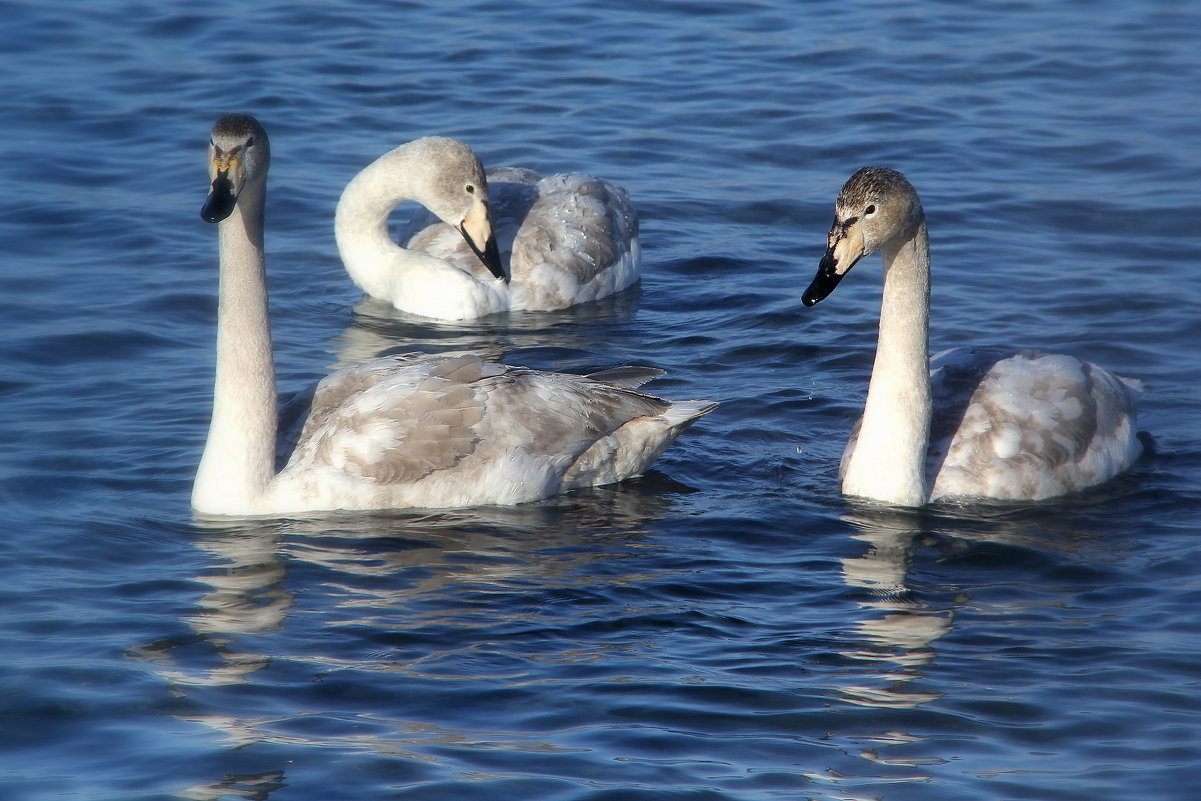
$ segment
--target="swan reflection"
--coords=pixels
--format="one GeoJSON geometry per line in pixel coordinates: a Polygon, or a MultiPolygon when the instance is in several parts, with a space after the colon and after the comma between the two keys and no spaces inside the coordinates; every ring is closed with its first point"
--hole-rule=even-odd
{"type": "Polygon", "coordinates": [[[334,337],[330,351],[338,360],[329,366],[334,369],[358,365],[384,354],[398,350],[427,352],[433,354],[462,351],[472,352],[491,362],[511,358],[509,354],[526,349],[552,348],[557,351],[576,350],[583,354],[603,352],[607,343],[606,322],[627,320],[637,310],[640,288],[635,286],[611,296],[561,312],[514,312],[471,322],[438,321],[407,314],[378,299],[365,297],[354,307],[354,320],[342,333],[334,337]]]}
{"type": "Polygon", "coordinates": [[[947,506],[914,511],[885,508],[851,501],[841,519],[852,529],[850,536],[860,547],[860,554],[840,559],[843,579],[860,611],[840,655],[851,661],[845,682],[833,689],[845,706],[847,726],[833,735],[866,762],[862,770],[836,775],[819,774],[823,781],[836,783],[852,799],[857,788],[877,789],[882,783],[926,783],[934,780],[925,767],[947,763],[948,757],[939,751],[941,740],[921,731],[901,731],[894,711],[926,707],[930,715],[958,717],[954,703],[943,703],[945,697],[955,698],[956,686],[946,677],[964,669],[961,665],[937,672],[938,641],[981,616],[969,613],[989,609],[986,601],[972,600],[970,578],[957,581],[954,572],[965,564],[954,557],[981,546],[994,545],[1067,555],[1085,562],[1103,557],[1109,528],[1103,503],[1091,508],[1090,499],[1105,500],[1105,491],[1094,495],[1023,507],[1009,505],[947,506]],[[917,556],[925,558],[924,570],[938,569],[941,602],[929,603],[913,593],[911,572],[917,556]]]}
{"type": "Polygon", "coordinates": [[[222,781],[193,786],[174,794],[188,801],[217,801],[224,798],[240,798],[249,801],[265,801],[272,792],[285,786],[283,771],[269,771],[255,774],[239,774],[226,776],[222,781]]]}
{"type": "Polygon", "coordinates": [[[249,676],[271,664],[268,655],[238,650],[241,638],[278,631],[294,600],[294,595],[282,586],[287,571],[276,553],[281,534],[278,527],[259,524],[248,528],[236,527],[226,522],[210,524],[210,531],[196,542],[197,547],[217,557],[210,570],[195,577],[211,589],[198,600],[198,610],[181,619],[193,633],[188,637],[170,637],[129,649],[128,655],[152,664],[176,695],[186,695],[188,686],[220,686],[244,683],[249,676]],[[195,668],[197,650],[204,652],[207,661],[216,656],[217,664],[203,668],[195,668]]]}
{"type": "Polygon", "coordinates": [[[864,610],[875,613],[863,616],[857,623],[858,632],[866,646],[841,652],[848,658],[877,664],[882,671],[872,676],[883,684],[878,686],[854,685],[840,688],[840,693],[849,702],[868,706],[894,708],[913,708],[941,697],[941,693],[917,691],[908,686],[935,657],[931,644],[951,631],[953,614],[929,611],[913,599],[906,580],[917,542],[921,535],[920,518],[909,512],[875,509],[865,506],[842,517],[857,530],[853,538],[867,543],[868,548],[862,556],[840,559],[845,584],[867,591],[856,600],[864,610]]]}
{"type": "MultiPolygon", "coordinates": [[[[572,642],[523,642],[509,665],[472,637],[451,637],[458,647],[426,648],[427,639],[455,629],[496,626],[497,593],[573,591],[590,585],[613,586],[654,580],[660,576],[621,567],[621,561],[643,553],[650,544],[645,532],[657,519],[673,514],[687,488],[655,472],[618,486],[591,488],[536,504],[428,512],[334,513],[279,520],[213,518],[196,520],[196,547],[210,558],[195,579],[206,586],[194,610],[180,618],[193,635],[166,638],[130,652],[151,665],[175,695],[191,702],[176,718],[219,733],[225,747],[238,748],[265,743],[332,747],[430,761],[429,747],[560,750],[543,736],[440,725],[416,710],[395,715],[384,709],[354,709],[351,728],[305,723],[309,715],[293,710],[279,715],[270,703],[231,704],[225,688],[250,682],[269,689],[298,680],[300,692],[353,692],[367,673],[491,681],[524,678],[531,665],[557,661],[585,662],[597,656],[573,652],[572,642]],[[334,651],[311,643],[325,632],[342,630],[347,648],[334,651]]],[[[223,781],[190,788],[183,797],[202,799],[256,792],[262,788],[223,781]]],[[[521,613],[508,609],[504,621],[521,626],[521,613]]],[[[342,713],[313,713],[317,722],[342,713]]],[[[547,611],[532,608],[529,614],[546,616],[547,611]]]]}

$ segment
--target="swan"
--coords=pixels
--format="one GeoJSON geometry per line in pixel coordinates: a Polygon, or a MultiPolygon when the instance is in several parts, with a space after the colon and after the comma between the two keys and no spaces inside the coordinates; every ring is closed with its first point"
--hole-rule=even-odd
{"type": "Polygon", "coordinates": [[[1041,500],[1100,484],[1129,468],[1141,453],[1133,391],[1126,382],[1094,364],[1065,355],[987,347],[956,348],[928,358],[930,260],[924,211],[914,187],[900,172],[880,167],[863,167],[848,180],[838,195],[826,253],[801,301],[811,307],[829,295],[859,259],[881,251],[885,276],[876,355],[863,415],[849,438],[841,463],[842,493],[907,508],[933,501],[1041,500]]]}
{"type": "Polygon", "coordinates": [[[336,206],[335,235],[341,258],[352,280],[369,296],[387,301],[400,310],[432,318],[463,321],[502,311],[561,309],[610,295],[636,282],[639,270],[638,218],[625,190],[611,183],[579,172],[542,177],[529,169],[506,167],[484,170],[477,155],[465,142],[445,137],[425,137],[405,144],[376,159],[349,182],[336,206]],[[401,232],[402,247],[389,238],[388,219],[395,206],[411,199],[428,209],[401,232]],[[507,273],[500,253],[509,254],[507,273]]]}
{"type": "Polygon", "coordinates": [[[222,116],[213,127],[209,152],[211,189],[200,216],[218,226],[220,272],[214,400],[210,428],[193,487],[192,506],[199,514],[254,515],[341,509],[452,507],[532,501],[578,487],[615,482],[641,473],[687,427],[717,405],[709,402],[670,402],[637,389],[663,371],[634,367],[616,368],[585,376],[550,373],[486,362],[473,354],[386,357],[329,374],[281,416],[277,406],[263,251],[264,205],[270,148],[266,131],[251,115],[222,116]]]}

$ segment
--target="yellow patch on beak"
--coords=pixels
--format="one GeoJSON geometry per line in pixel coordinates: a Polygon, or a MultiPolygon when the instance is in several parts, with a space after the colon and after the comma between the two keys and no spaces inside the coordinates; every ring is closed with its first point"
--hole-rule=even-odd
{"type": "Polygon", "coordinates": [[[476,249],[482,251],[492,236],[492,229],[487,204],[477,197],[472,203],[471,207],[462,222],[461,228],[464,234],[469,237],[476,249]]]}
{"type": "Polygon", "coordinates": [[[236,193],[240,191],[244,176],[242,168],[242,149],[238,148],[228,154],[217,151],[215,147],[211,147],[210,163],[209,167],[210,180],[214,180],[220,175],[224,175],[232,184],[236,193]]]}
{"type": "Polygon", "coordinates": [[[843,231],[841,236],[835,241],[836,235],[831,231],[829,249],[835,260],[835,272],[839,275],[843,275],[853,267],[865,254],[862,235],[857,225],[852,225],[849,230],[843,231]]]}

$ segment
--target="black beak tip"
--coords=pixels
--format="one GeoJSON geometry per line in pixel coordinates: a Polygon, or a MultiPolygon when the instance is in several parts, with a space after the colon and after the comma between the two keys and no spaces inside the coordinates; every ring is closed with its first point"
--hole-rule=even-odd
{"type": "Polygon", "coordinates": [[[485,265],[493,275],[507,283],[509,279],[504,270],[498,247],[495,238],[489,238],[484,250],[483,259],[485,265]]]}
{"type": "Polygon", "coordinates": [[[820,261],[817,273],[808,287],[803,294],[801,299],[804,306],[812,307],[830,295],[838,285],[845,273],[841,274],[836,271],[836,262],[829,254],[820,261]]]}
{"type": "Polygon", "coordinates": [[[210,223],[217,223],[227,218],[232,212],[238,199],[233,193],[233,185],[225,176],[218,176],[214,181],[210,192],[201,210],[200,215],[203,220],[210,223]]]}
{"type": "Polygon", "coordinates": [[[509,279],[505,273],[498,246],[494,236],[489,236],[481,249],[461,224],[457,228],[470,248],[493,276],[507,283],[509,279]]]}

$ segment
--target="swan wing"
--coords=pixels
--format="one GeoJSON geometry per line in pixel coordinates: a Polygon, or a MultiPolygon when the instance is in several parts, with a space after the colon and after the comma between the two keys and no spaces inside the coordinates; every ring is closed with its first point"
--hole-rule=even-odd
{"type": "Polygon", "coordinates": [[[307,421],[288,466],[280,476],[280,504],[287,504],[289,496],[317,497],[325,507],[449,506],[530,501],[570,487],[616,480],[637,474],[692,422],[711,409],[713,404],[673,404],[630,387],[659,374],[649,368],[619,368],[586,377],[498,365],[467,354],[447,357],[388,357],[331,374],[316,387],[307,421]],[[618,383],[600,380],[607,375],[618,383]]]}
{"type": "Polygon", "coordinates": [[[437,470],[452,467],[473,451],[479,436],[475,430],[484,413],[483,404],[470,385],[496,368],[472,356],[438,360],[409,356],[392,356],[332,373],[318,384],[309,415],[289,467],[327,467],[384,484],[414,481],[437,470]]]}
{"type": "Polygon", "coordinates": [[[951,496],[1034,499],[1052,497],[1103,482],[1125,469],[1142,452],[1136,433],[1136,415],[1132,391],[1121,379],[1093,364],[1066,355],[1024,351],[1015,353],[993,348],[962,348],[936,356],[931,365],[935,424],[930,436],[929,467],[933,480],[932,498],[951,496]]]}
{"type": "MultiPolygon", "coordinates": [[[[595,283],[604,273],[637,258],[638,218],[625,190],[607,181],[580,173],[568,173],[543,178],[537,185],[538,193],[513,242],[512,267],[515,282],[526,279],[550,285],[550,279],[541,275],[553,269],[565,286],[585,287],[595,283]]],[[[634,275],[630,275],[625,284],[631,283],[634,275]]]]}

